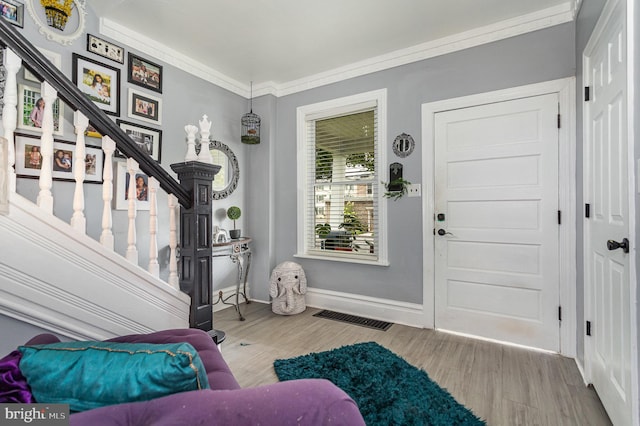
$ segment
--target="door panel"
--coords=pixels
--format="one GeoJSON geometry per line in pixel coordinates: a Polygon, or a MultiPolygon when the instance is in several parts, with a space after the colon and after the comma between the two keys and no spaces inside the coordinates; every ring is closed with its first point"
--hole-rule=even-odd
{"type": "Polygon", "coordinates": [[[435,220],[436,229],[448,234],[435,236],[435,319],[436,327],[555,351],[559,350],[559,324],[557,315],[559,302],[558,261],[558,135],[557,122],[558,94],[550,94],[438,113],[435,117],[435,212],[444,214],[444,221],[435,220]]]}
{"type": "Polygon", "coordinates": [[[613,423],[617,425],[628,425],[632,424],[631,337],[631,294],[629,269],[630,255],[621,249],[608,250],[607,240],[621,241],[629,235],[629,206],[627,116],[625,3],[620,1],[611,1],[607,4],[585,52],[585,72],[587,83],[593,94],[591,101],[585,103],[586,148],[585,155],[585,199],[591,206],[592,215],[585,223],[585,281],[587,300],[586,319],[592,322],[591,337],[587,337],[586,364],[594,386],[613,423]]]}

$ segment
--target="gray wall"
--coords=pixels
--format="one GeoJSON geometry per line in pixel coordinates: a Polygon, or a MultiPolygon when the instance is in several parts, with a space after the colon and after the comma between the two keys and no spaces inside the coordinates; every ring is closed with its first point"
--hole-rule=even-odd
{"type": "Polygon", "coordinates": [[[583,107],[584,103],[583,66],[583,51],[607,0],[584,0],[576,21],[576,101],[576,145],[577,149],[576,156],[577,207],[576,211],[577,237],[576,251],[577,265],[577,283],[576,287],[577,309],[576,315],[577,357],[582,365],[584,365],[584,346],[585,328],[584,305],[584,263],[583,254],[584,250],[583,235],[584,206],[583,187],[583,107]]]}
{"type": "Polygon", "coordinates": [[[2,332],[0,340],[0,359],[12,351],[16,350],[19,345],[23,345],[30,339],[38,334],[47,333],[56,335],[61,341],[68,341],[69,339],[63,336],[48,331],[41,328],[15,319],[4,315],[0,314],[0,328],[2,332]]]}
{"type": "Polygon", "coordinates": [[[415,183],[421,182],[421,104],[428,102],[573,76],[575,72],[574,24],[568,23],[562,25],[383,71],[283,97],[277,100],[277,140],[273,167],[275,227],[273,235],[276,263],[288,260],[298,261],[305,270],[310,287],[414,303],[422,303],[422,198],[407,198],[388,202],[389,267],[385,267],[293,258],[296,251],[296,107],[386,87],[388,91],[387,155],[389,163],[397,160],[391,149],[391,143],[396,135],[404,132],[413,136],[417,145],[413,154],[401,161],[404,165],[404,178],[415,183]]]}

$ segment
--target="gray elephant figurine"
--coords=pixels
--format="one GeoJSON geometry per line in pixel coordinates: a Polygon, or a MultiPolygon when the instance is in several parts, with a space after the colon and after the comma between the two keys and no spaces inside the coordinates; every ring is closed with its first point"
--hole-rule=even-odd
{"type": "Polygon", "coordinates": [[[272,272],[270,280],[270,289],[269,293],[272,298],[272,311],[277,314],[284,315],[293,315],[303,312],[306,308],[304,295],[307,290],[307,281],[304,271],[300,265],[294,262],[287,261],[276,266],[272,272]]]}

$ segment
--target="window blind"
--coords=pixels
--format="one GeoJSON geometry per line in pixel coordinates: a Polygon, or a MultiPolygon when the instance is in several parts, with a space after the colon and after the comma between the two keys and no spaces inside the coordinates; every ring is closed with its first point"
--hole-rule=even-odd
{"type": "Polygon", "coordinates": [[[315,118],[306,120],[307,159],[307,170],[309,174],[306,179],[309,185],[306,202],[307,210],[306,237],[308,253],[330,256],[354,257],[374,260],[378,259],[378,196],[379,186],[377,148],[377,108],[369,104],[365,110],[326,118],[315,118]]]}

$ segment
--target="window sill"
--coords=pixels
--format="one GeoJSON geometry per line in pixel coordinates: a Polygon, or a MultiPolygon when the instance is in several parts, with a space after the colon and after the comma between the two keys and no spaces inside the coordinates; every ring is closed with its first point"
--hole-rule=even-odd
{"type": "Polygon", "coordinates": [[[390,265],[388,261],[378,260],[374,260],[360,259],[352,257],[348,257],[335,255],[317,255],[305,253],[298,253],[293,255],[296,258],[308,259],[317,260],[332,261],[346,263],[352,263],[357,264],[378,266],[382,266],[386,267],[390,265]]]}

